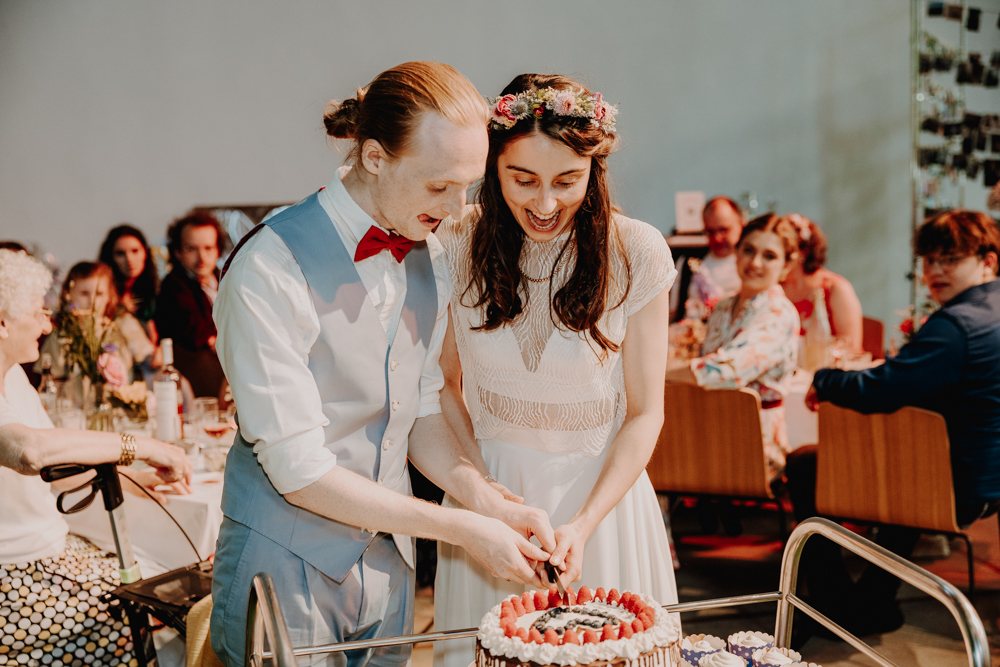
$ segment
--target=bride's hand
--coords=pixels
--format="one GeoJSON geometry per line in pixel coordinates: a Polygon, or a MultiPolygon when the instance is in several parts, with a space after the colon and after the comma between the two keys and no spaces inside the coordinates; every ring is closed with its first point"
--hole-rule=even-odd
{"type": "Polygon", "coordinates": [[[571,522],[561,526],[555,530],[556,549],[551,554],[549,561],[563,572],[561,577],[565,583],[577,581],[582,577],[583,554],[586,542],[590,533],[577,524],[571,522]]]}
{"type": "Polygon", "coordinates": [[[506,487],[498,482],[488,482],[489,486],[500,493],[505,500],[518,504],[523,504],[524,498],[517,495],[512,492],[506,487]]]}

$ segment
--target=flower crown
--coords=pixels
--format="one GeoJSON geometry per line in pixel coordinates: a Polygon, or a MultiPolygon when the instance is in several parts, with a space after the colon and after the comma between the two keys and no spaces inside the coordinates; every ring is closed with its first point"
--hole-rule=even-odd
{"type": "Polygon", "coordinates": [[[547,111],[556,115],[588,119],[591,126],[615,133],[616,116],[618,112],[617,106],[606,103],[600,93],[588,93],[582,87],[579,91],[561,90],[549,87],[515,94],[509,94],[489,99],[492,106],[490,128],[497,130],[510,130],[518,121],[531,117],[535,118],[540,117],[547,111]]]}

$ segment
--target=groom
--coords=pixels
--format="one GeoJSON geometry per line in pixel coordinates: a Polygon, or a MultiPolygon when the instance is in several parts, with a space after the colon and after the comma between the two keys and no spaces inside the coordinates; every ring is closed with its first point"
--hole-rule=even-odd
{"type": "MultiPolygon", "coordinates": [[[[353,139],[352,161],[324,188],[257,227],[234,252],[219,290],[214,313],[218,329],[217,349],[238,409],[239,433],[227,459],[223,503],[224,519],[215,560],[211,638],[215,653],[230,667],[243,666],[247,596],[253,575],[265,571],[273,577],[294,647],[412,633],[414,573],[413,535],[461,545],[497,577],[540,586],[531,563],[549,556],[526,539],[535,534],[546,549],[554,549],[553,533],[545,513],[504,499],[505,489],[485,479],[470,462],[440,412],[438,392],[444,383],[439,361],[452,286],[441,247],[431,233],[442,217],[462,215],[467,187],[483,175],[487,150],[487,111],[482,98],[468,80],[446,64],[419,62],[403,64],[379,75],[357,98],[329,106],[324,120],[330,136],[353,139]],[[406,459],[475,512],[441,507],[411,498],[406,459]]],[[[316,660],[332,665],[403,665],[409,660],[410,645],[319,656],[316,660]]]]}

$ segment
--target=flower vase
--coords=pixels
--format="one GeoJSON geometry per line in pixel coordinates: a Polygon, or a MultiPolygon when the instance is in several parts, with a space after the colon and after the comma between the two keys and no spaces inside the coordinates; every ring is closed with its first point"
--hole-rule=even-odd
{"type": "Polygon", "coordinates": [[[105,382],[93,382],[88,378],[83,378],[83,385],[85,420],[89,430],[114,432],[113,407],[107,399],[105,382]]]}

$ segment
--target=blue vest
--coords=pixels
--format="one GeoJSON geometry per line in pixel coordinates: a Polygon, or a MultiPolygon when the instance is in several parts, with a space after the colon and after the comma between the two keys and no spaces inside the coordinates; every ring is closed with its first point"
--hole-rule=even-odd
{"type": "MultiPolygon", "coordinates": [[[[426,241],[415,244],[405,259],[406,295],[398,325],[390,342],[356,268],[332,221],[315,194],[266,221],[293,254],[305,277],[320,324],[320,333],[309,354],[308,366],[314,375],[329,425],[325,428],[326,446],[337,458],[338,465],[405,495],[412,495],[406,465],[408,435],[419,411],[419,383],[437,312],[438,300],[433,270],[426,241]]],[[[276,542],[340,583],[345,578],[373,538],[375,533],[327,519],[289,503],[275,490],[253,452],[253,445],[239,433],[228,455],[222,504],[223,514],[276,542]]],[[[408,565],[413,566],[413,540],[410,536],[394,535],[395,544],[408,565]]]]}

